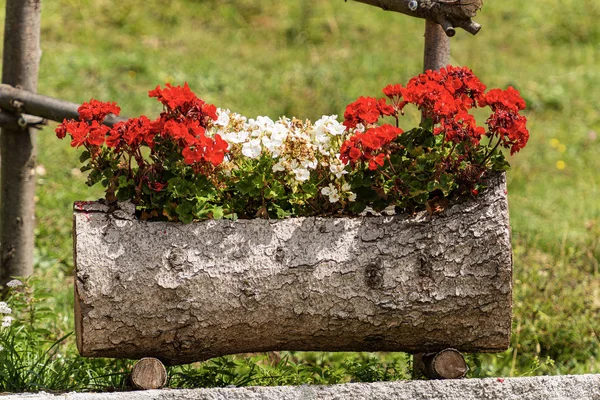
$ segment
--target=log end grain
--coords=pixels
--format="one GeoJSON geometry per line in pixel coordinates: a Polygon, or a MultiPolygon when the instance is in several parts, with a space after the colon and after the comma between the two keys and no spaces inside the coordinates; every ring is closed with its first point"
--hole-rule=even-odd
{"type": "Polygon", "coordinates": [[[164,387],[167,381],[167,374],[165,366],[157,358],[147,357],[138,361],[134,366],[131,373],[131,383],[138,389],[144,390],[157,389],[164,387]]]}

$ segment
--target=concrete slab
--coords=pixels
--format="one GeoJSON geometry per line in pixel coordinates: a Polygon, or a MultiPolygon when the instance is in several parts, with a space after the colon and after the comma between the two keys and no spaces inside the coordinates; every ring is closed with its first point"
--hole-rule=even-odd
{"type": "Polygon", "coordinates": [[[199,400],[357,400],[361,399],[376,400],[414,399],[421,400],[471,400],[493,399],[520,400],[600,400],[600,374],[598,375],[556,376],[513,378],[498,378],[433,381],[405,381],[370,383],[356,383],[327,386],[250,387],[240,388],[218,388],[214,389],[160,390],[108,393],[72,393],[57,395],[43,393],[0,396],[0,400],[15,400],[19,399],[32,400],[186,400],[190,399],[199,400]]]}

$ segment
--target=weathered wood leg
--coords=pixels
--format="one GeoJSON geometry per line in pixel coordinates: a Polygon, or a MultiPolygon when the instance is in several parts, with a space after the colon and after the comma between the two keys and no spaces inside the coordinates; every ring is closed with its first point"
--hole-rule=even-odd
{"type": "Polygon", "coordinates": [[[468,371],[468,367],[462,354],[457,350],[449,348],[436,353],[415,354],[413,357],[413,377],[417,378],[423,376],[432,379],[460,379],[465,377],[468,371]]]}
{"type": "Polygon", "coordinates": [[[412,354],[412,378],[415,379],[420,379],[426,377],[425,366],[423,363],[423,357],[424,353],[415,353],[417,354],[412,354]]]}
{"type": "Polygon", "coordinates": [[[162,388],[166,384],[167,376],[166,368],[160,360],[151,357],[147,357],[139,360],[132,369],[131,376],[131,382],[135,388],[145,390],[162,388]]]}

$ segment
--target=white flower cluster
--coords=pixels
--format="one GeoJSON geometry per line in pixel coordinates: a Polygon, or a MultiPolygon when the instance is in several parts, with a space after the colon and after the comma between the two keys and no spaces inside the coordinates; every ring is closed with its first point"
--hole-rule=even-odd
{"type": "MultiPolygon", "coordinates": [[[[10,314],[12,313],[12,309],[10,308],[6,302],[0,302],[0,314],[10,314]]],[[[10,315],[6,315],[2,317],[1,327],[9,327],[12,323],[13,319],[10,315]]]]}
{"type": "Polygon", "coordinates": [[[325,196],[329,196],[329,201],[332,203],[338,202],[340,198],[340,194],[345,195],[348,199],[348,200],[352,202],[356,200],[356,194],[350,191],[351,187],[348,183],[343,183],[341,187],[341,193],[334,185],[330,184],[328,186],[321,189],[321,193],[325,196]]]}
{"type": "Polygon", "coordinates": [[[357,195],[350,191],[350,187],[342,178],[348,172],[339,158],[339,149],[348,134],[344,125],[337,121],[337,115],[325,116],[313,123],[292,118],[282,117],[276,121],[262,115],[254,119],[248,119],[229,110],[218,108],[217,112],[218,118],[214,123],[210,133],[219,135],[230,144],[230,160],[238,153],[253,160],[265,156],[273,158],[272,172],[285,174],[287,181],[294,186],[310,180],[311,170],[315,170],[320,166],[329,170],[333,183],[321,190],[321,194],[328,197],[333,204],[341,199],[355,200],[357,195]]]}
{"type": "Polygon", "coordinates": [[[10,316],[4,316],[2,319],[1,327],[7,327],[11,326],[14,319],[10,316]]]}
{"type": "Polygon", "coordinates": [[[12,288],[18,287],[23,285],[24,284],[20,281],[16,279],[14,279],[5,284],[7,287],[12,288]]]}

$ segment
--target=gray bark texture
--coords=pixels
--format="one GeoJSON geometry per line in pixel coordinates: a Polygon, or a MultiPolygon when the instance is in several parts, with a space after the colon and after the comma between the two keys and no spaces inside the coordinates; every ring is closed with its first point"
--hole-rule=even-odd
{"type": "MultiPolygon", "coordinates": [[[[78,104],[54,98],[34,93],[13,87],[9,85],[3,84],[0,87],[0,107],[5,110],[9,110],[15,113],[21,114],[25,113],[41,117],[55,121],[61,122],[65,119],[73,119],[77,120],[79,117],[78,108],[81,106],[78,104]]],[[[110,114],[102,121],[106,125],[111,126],[120,121],[124,121],[127,119],[110,114]]]]}
{"type": "MultiPolygon", "coordinates": [[[[36,129],[27,127],[23,129],[13,126],[2,129],[0,140],[1,161],[0,170],[0,285],[4,284],[13,276],[25,276],[33,273],[33,258],[35,217],[34,213],[35,175],[35,167],[37,154],[36,129]]],[[[40,38],[41,0],[6,0],[6,9],[2,71],[2,82],[34,92],[37,87],[38,69],[41,55],[40,38]]]]}
{"type": "Polygon", "coordinates": [[[508,348],[511,328],[512,260],[505,178],[503,174],[490,178],[490,187],[477,198],[454,204],[440,214],[429,214],[335,218],[308,217],[279,220],[211,220],[189,224],[139,221],[134,217],[132,204],[123,203],[115,211],[100,203],[74,203],[75,288],[77,345],[82,355],[123,358],[155,357],[168,364],[192,362],[228,354],[277,350],[434,352],[451,347],[464,352],[496,352],[508,348]]]}
{"type": "Polygon", "coordinates": [[[450,63],[450,40],[448,36],[444,34],[444,31],[441,26],[430,20],[426,20],[425,28],[424,59],[424,71],[431,70],[435,71],[445,67],[450,63]]]}
{"type": "Polygon", "coordinates": [[[483,0],[354,0],[354,1],[378,7],[384,10],[398,12],[414,17],[423,18],[434,22],[442,27],[447,36],[455,36],[455,27],[461,28],[474,35],[478,33],[482,26],[472,20],[483,5],[483,0]]]}

